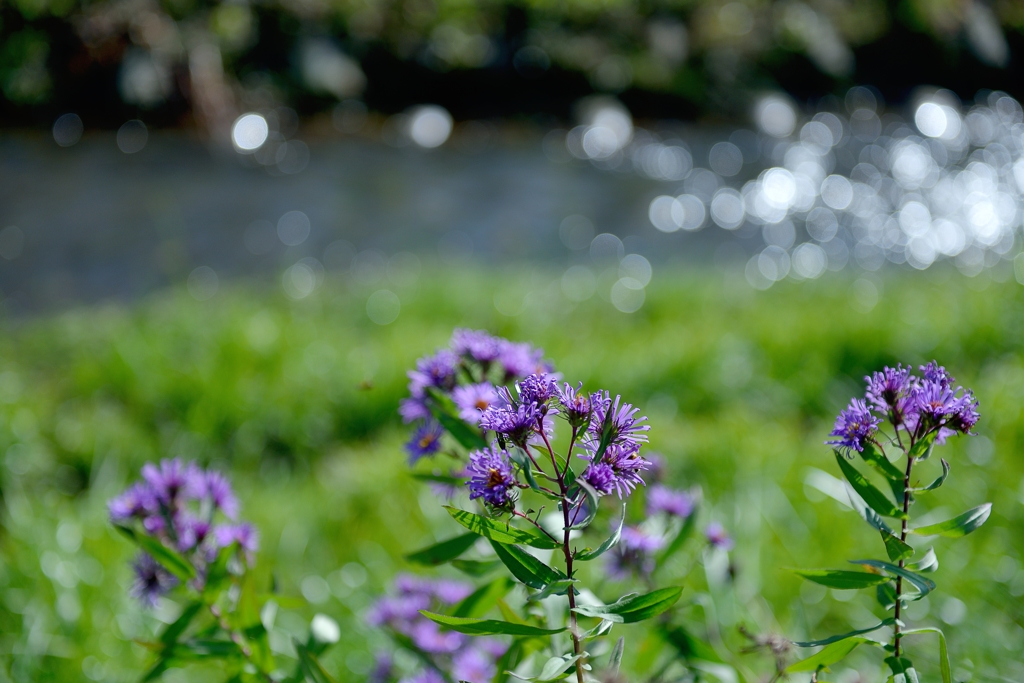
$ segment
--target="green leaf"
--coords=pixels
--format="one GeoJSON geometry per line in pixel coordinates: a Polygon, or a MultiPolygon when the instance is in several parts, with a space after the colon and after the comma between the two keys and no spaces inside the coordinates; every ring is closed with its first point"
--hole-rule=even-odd
{"type": "Polygon", "coordinates": [[[485,576],[502,565],[498,560],[487,561],[465,560],[457,559],[451,561],[451,565],[455,568],[470,576],[477,577],[485,576]]]}
{"type": "Polygon", "coordinates": [[[940,629],[932,627],[928,627],[904,631],[902,636],[908,636],[920,634],[931,633],[937,634],[939,641],[939,658],[940,671],[943,683],[952,683],[952,679],[946,639],[944,634],[940,629]]]}
{"type": "Polygon", "coordinates": [[[887,583],[876,586],[876,599],[880,606],[882,606],[884,610],[889,610],[894,607],[896,600],[895,586],[891,583],[887,583]]]}
{"type": "Polygon", "coordinates": [[[488,444],[478,429],[468,424],[459,417],[454,404],[450,398],[434,387],[429,387],[427,391],[432,400],[427,402],[427,406],[433,415],[449,434],[461,445],[468,450],[477,450],[486,448],[488,444]]]}
{"type": "Polygon", "coordinates": [[[243,656],[238,644],[230,640],[226,640],[202,638],[196,638],[180,642],[175,647],[173,653],[174,657],[186,659],[211,658],[231,658],[243,656]]]}
{"type": "Polygon", "coordinates": [[[548,537],[516,528],[507,523],[485,517],[449,506],[444,506],[450,515],[459,523],[470,531],[498,543],[510,545],[515,544],[522,544],[541,549],[550,549],[561,548],[560,544],[548,537]]]}
{"type": "Polygon", "coordinates": [[[607,667],[607,671],[614,676],[618,674],[624,650],[624,637],[619,637],[609,656],[609,662],[607,667]]]}
{"type": "Polygon", "coordinates": [[[891,656],[884,660],[889,667],[893,674],[893,683],[919,683],[919,679],[917,673],[909,659],[902,657],[897,658],[891,656]]]}
{"type": "Polygon", "coordinates": [[[451,630],[470,635],[501,635],[524,636],[548,636],[564,632],[566,628],[552,629],[546,629],[530,625],[513,623],[504,621],[474,618],[466,618],[443,615],[420,609],[420,614],[437,623],[451,630]]]}
{"type": "Polygon", "coordinates": [[[844,634],[832,636],[827,638],[815,641],[799,642],[794,642],[794,645],[801,647],[813,647],[827,645],[875,631],[883,627],[895,624],[895,619],[888,618],[871,627],[854,631],[844,634]]]}
{"type": "Polygon", "coordinates": [[[920,560],[914,563],[906,564],[906,568],[919,572],[924,572],[928,573],[936,571],[938,569],[939,565],[936,555],[933,549],[930,548],[920,560]]]}
{"type": "Polygon", "coordinates": [[[195,577],[195,571],[191,564],[179,554],[163,545],[160,541],[148,535],[136,533],[133,529],[115,524],[116,529],[150,555],[181,581],[185,582],[195,577]]]}
{"type": "Polygon", "coordinates": [[[845,570],[824,569],[820,570],[792,570],[798,575],[813,582],[832,588],[844,590],[851,590],[869,588],[890,581],[890,577],[880,574],[845,570]]]}
{"type": "Polygon", "coordinates": [[[891,535],[895,535],[895,533],[870,506],[862,502],[849,483],[842,482],[846,489],[851,507],[871,526],[877,530],[891,535]]]}
{"type": "Polygon", "coordinates": [[[160,640],[166,648],[174,645],[203,607],[203,603],[199,601],[190,603],[173,623],[169,624],[160,636],[160,640]]]}
{"type": "Polygon", "coordinates": [[[921,535],[940,535],[945,537],[956,538],[964,536],[972,532],[984,524],[990,516],[992,503],[985,503],[966,512],[952,519],[936,524],[911,529],[912,532],[921,535]]]}
{"type": "Polygon", "coordinates": [[[585,640],[603,636],[610,632],[614,625],[613,622],[606,620],[601,620],[595,627],[584,632],[580,636],[581,640],[585,640]]]}
{"type": "Polygon", "coordinates": [[[563,580],[567,578],[562,572],[555,570],[517,546],[513,545],[506,545],[492,540],[491,544],[500,561],[507,567],[514,577],[527,586],[539,590],[556,581],[563,580]]]}
{"type": "Polygon", "coordinates": [[[892,534],[881,531],[880,533],[886,548],[887,555],[892,562],[898,562],[906,559],[910,557],[915,553],[914,549],[899,538],[892,534]]]}
{"type": "Polygon", "coordinates": [[[445,475],[430,473],[419,472],[411,474],[412,478],[421,481],[440,484],[450,486],[461,486],[466,481],[464,477],[458,477],[450,475],[445,475]]]}
{"type": "Polygon", "coordinates": [[[586,498],[588,513],[584,520],[575,522],[570,525],[569,529],[582,529],[588,527],[592,522],[596,516],[599,508],[599,496],[596,490],[584,480],[581,479],[576,481],[576,487],[583,492],[586,498]]]}
{"type": "Polygon", "coordinates": [[[583,605],[575,608],[576,612],[585,616],[594,617],[618,623],[633,623],[653,617],[664,612],[677,602],[682,592],[682,587],[668,587],[642,595],[628,595],[609,605],[597,606],[583,605]]]}
{"type": "Polygon", "coordinates": [[[912,599],[916,599],[915,600],[925,596],[936,588],[935,583],[925,577],[905,569],[889,563],[876,560],[851,560],[850,563],[873,567],[884,570],[894,576],[898,576],[902,577],[908,581],[918,590],[920,594],[912,599]]]}
{"type": "Polygon", "coordinates": [[[656,566],[660,567],[671,557],[681,549],[682,549],[691,536],[696,527],[697,513],[696,508],[683,522],[677,534],[661,553],[658,557],[656,566]]]}
{"type": "Polygon", "coordinates": [[[678,651],[681,657],[687,660],[695,659],[717,663],[723,663],[722,659],[708,643],[694,636],[681,626],[676,625],[662,629],[662,634],[666,641],[678,651]]]}
{"type": "Polygon", "coordinates": [[[506,577],[502,577],[482,586],[456,605],[452,616],[467,618],[477,618],[485,614],[496,605],[498,600],[504,597],[515,583],[506,577]]]}
{"type": "Polygon", "coordinates": [[[916,442],[910,450],[909,455],[916,460],[925,460],[930,456],[934,442],[939,434],[937,429],[916,442]]]}
{"type": "Polygon", "coordinates": [[[901,499],[904,494],[904,473],[894,465],[871,443],[867,442],[860,453],[860,457],[887,480],[894,495],[897,500],[901,499]]]}
{"type": "Polygon", "coordinates": [[[589,561],[597,558],[615,546],[619,541],[621,537],[621,533],[624,522],[626,510],[624,504],[623,506],[621,519],[613,533],[595,550],[586,549],[574,555],[574,560],[579,561],[589,561]]]}
{"type": "Polygon", "coordinates": [[[788,666],[785,671],[786,673],[813,672],[821,668],[828,667],[842,660],[861,644],[871,644],[881,646],[879,642],[863,637],[852,637],[830,644],[814,655],[788,666]]]}
{"type": "Polygon", "coordinates": [[[327,672],[317,658],[306,646],[295,640],[294,643],[299,660],[299,667],[307,683],[335,683],[334,679],[327,672]]]}
{"type": "Polygon", "coordinates": [[[945,459],[941,459],[942,470],[942,474],[928,485],[924,487],[917,488],[913,488],[912,491],[917,492],[925,492],[934,490],[940,487],[944,482],[948,476],[950,471],[950,465],[945,459]]]}
{"type": "Polygon", "coordinates": [[[848,462],[843,454],[837,451],[835,455],[842,472],[853,488],[861,497],[875,512],[884,517],[892,517],[905,520],[908,516],[872,484],[855,468],[848,462]]]}
{"type": "MultiPolygon", "coordinates": [[[[576,583],[578,583],[578,579],[560,579],[562,580],[553,581],[541,590],[528,596],[527,600],[531,602],[538,601],[554,595],[563,595],[567,594],[569,589],[576,583]]],[[[574,594],[580,593],[573,588],[574,594]]]]}
{"type": "Polygon", "coordinates": [[[528,679],[538,683],[547,683],[553,681],[557,681],[563,678],[569,668],[574,666],[575,662],[583,656],[582,654],[578,655],[567,654],[550,658],[545,664],[538,676],[528,679]]]}
{"type": "Polygon", "coordinates": [[[408,561],[422,565],[433,566],[441,565],[458,557],[469,549],[481,537],[474,533],[468,533],[438,543],[405,556],[408,561]]]}

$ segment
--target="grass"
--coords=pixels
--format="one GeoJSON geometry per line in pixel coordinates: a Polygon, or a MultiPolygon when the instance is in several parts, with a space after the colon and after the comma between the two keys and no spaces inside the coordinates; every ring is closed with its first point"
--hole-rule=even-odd
{"type": "MultiPolygon", "coordinates": [[[[667,456],[671,483],[701,486],[713,507],[709,513],[736,535],[735,582],[714,592],[727,644],[739,651],[738,623],[802,640],[863,626],[879,612],[871,595],[827,594],[799,581],[786,567],[842,567],[847,558],[879,554],[877,539],[860,520],[808,483],[838,470],[823,440],[835,413],[861,388],[860,377],[885,363],[939,360],[980,397],[983,417],[976,438],[960,440],[941,453],[954,467],[947,487],[918,506],[936,521],[988,500],[996,504],[989,524],[961,541],[937,541],[939,592],[911,608],[912,623],[940,625],[948,632],[957,680],[1023,680],[1018,654],[1024,645],[1024,521],[1021,443],[1024,432],[1024,287],[1000,277],[970,280],[945,270],[891,275],[877,280],[878,304],[865,312],[842,275],[755,292],[737,276],[709,271],[659,271],[639,312],[621,314],[599,296],[577,305],[562,296],[557,273],[540,270],[430,270],[411,282],[365,287],[338,275],[305,300],[291,301],[263,282],[236,282],[208,302],[195,302],[182,289],[164,292],[132,305],[98,305],[27,320],[6,320],[0,342],[0,488],[4,499],[0,543],[0,681],[136,680],[150,660],[135,638],[145,638],[171,612],[145,613],[127,598],[129,548],[106,524],[105,500],[132,479],[143,462],[168,455],[195,458],[232,471],[247,515],[262,531],[259,571],[274,577],[284,595],[312,598],[309,606],[284,600],[275,627],[279,641],[304,630],[314,612],[330,614],[342,624],[342,641],[326,659],[340,680],[361,680],[385,639],[362,625],[361,614],[396,571],[409,570],[401,555],[455,530],[429,493],[409,477],[401,446],[406,431],[394,416],[408,369],[417,357],[445,343],[453,326],[476,326],[543,346],[565,377],[620,393],[651,415],[651,447],[667,456]],[[381,286],[397,292],[403,309],[394,324],[377,326],[366,316],[366,297],[381,286]],[[526,290],[525,313],[511,318],[497,313],[493,299],[526,290]]],[[[638,627],[629,627],[627,667],[644,669],[655,646],[638,627]]],[[[881,669],[865,655],[836,672],[839,682],[878,678],[881,669]]],[[[938,674],[933,642],[909,643],[911,655],[927,680],[938,674]]],[[[219,680],[213,670],[168,671],[165,680],[219,680]]],[[[742,666],[768,672],[766,660],[744,655],[742,666]]],[[[688,586],[702,588],[705,571],[696,571],[688,586]]],[[[929,481],[938,462],[921,466],[929,481]]]]}

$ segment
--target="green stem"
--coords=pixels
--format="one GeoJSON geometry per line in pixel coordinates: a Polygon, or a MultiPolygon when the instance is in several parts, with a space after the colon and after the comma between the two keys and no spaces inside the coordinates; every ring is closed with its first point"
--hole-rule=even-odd
{"type": "MultiPolygon", "coordinates": [[[[911,487],[910,480],[914,459],[910,454],[910,449],[907,449],[907,464],[905,472],[904,483],[903,509],[904,517],[901,528],[901,541],[906,542],[908,531],[908,522],[911,493],[911,487]]],[[[902,593],[903,579],[901,575],[896,578],[896,596],[894,617],[896,621],[894,628],[894,656],[898,658],[901,652],[901,627],[900,623],[902,604],[902,593]]],[[[905,568],[905,559],[901,558],[898,563],[899,568],[905,568]]]]}

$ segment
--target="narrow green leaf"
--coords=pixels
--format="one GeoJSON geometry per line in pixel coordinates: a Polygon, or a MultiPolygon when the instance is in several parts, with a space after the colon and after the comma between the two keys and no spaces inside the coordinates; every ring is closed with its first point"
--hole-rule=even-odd
{"type": "Polygon", "coordinates": [[[916,599],[915,600],[925,596],[936,588],[935,583],[925,577],[908,570],[886,562],[875,560],[851,560],[850,563],[881,569],[894,576],[900,576],[907,580],[918,590],[920,594],[912,599],[916,599]]]}
{"type": "Polygon", "coordinates": [[[548,636],[564,632],[566,628],[552,629],[546,629],[529,625],[512,623],[505,621],[471,618],[466,618],[443,615],[420,609],[420,614],[437,623],[451,630],[470,635],[501,635],[524,636],[548,636]]]}
{"type": "Polygon", "coordinates": [[[430,473],[418,472],[411,474],[412,478],[421,481],[440,484],[448,486],[462,486],[466,480],[462,477],[458,477],[450,475],[445,475],[430,473]]]}
{"type": "Polygon", "coordinates": [[[875,631],[886,626],[893,625],[896,621],[892,618],[888,618],[875,625],[864,629],[857,630],[844,634],[832,636],[821,640],[801,642],[794,642],[794,645],[801,647],[813,647],[827,645],[875,631]]]}
{"type": "Polygon", "coordinates": [[[898,562],[906,559],[910,557],[914,554],[914,549],[899,538],[894,535],[881,531],[880,533],[886,548],[887,554],[891,562],[898,562]]]}
{"type": "Polygon", "coordinates": [[[595,627],[580,634],[581,640],[586,640],[603,636],[610,632],[614,625],[613,621],[601,620],[595,627]]]}
{"type": "Polygon", "coordinates": [[[166,647],[170,647],[174,645],[203,607],[203,603],[199,601],[189,603],[178,618],[168,626],[160,636],[161,643],[166,647]]]}
{"type": "Polygon", "coordinates": [[[854,467],[846,459],[838,450],[835,455],[842,472],[853,488],[861,497],[875,512],[884,517],[892,517],[905,520],[908,516],[872,484],[854,467]]]}
{"type": "Polygon", "coordinates": [[[561,500],[561,498],[541,489],[534,475],[531,461],[525,452],[518,447],[514,447],[508,451],[511,460],[519,466],[532,490],[545,497],[552,500],[561,500]]]}
{"type": "Polygon", "coordinates": [[[697,511],[695,508],[689,516],[685,519],[680,527],[679,531],[668,545],[664,549],[658,557],[657,563],[656,567],[661,567],[667,560],[684,547],[686,543],[692,535],[696,527],[697,511]]]}
{"type": "Polygon", "coordinates": [[[565,654],[565,655],[550,658],[545,664],[538,676],[530,679],[536,683],[546,683],[562,679],[566,673],[582,655],[565,654]]]}
{"type": "Polygon", "coordinates": [[[906,568],[910,569],[917,572],[923,572],[928,573],[936,571],[939,565],[936,554],[933,549],[930,548],[920,560],[914,563],[906,564],[906,568]]]}
{"type": "Polygon", "coordinates": [[[876,601],[887,611],[894,607],[896,600],[895,586],[891,583],[885,583],[876,587],[876,601]]]}
{"type": "Polygon", "coordinates": [[[450,515],[463,526],[474,533],[501,544],[522,544],[541,549],[553,549],[561,547],[559,543],[548,537],[516,528],[507,523],[485,517],[449,506],[444,506],[450,515]]]}
{"type": "Polygon", "coordinates": [[[844,590],[851,590],[869,588],[890,581],[890,577],[881,574],[843,570],[825,569],[821,570],[793,570],[796,574],[810,581],[832,588],[844,590]]]}
{"type": "Polygon", "coordinates": [[[932,627],[927,627],[902,632],[904,636],[929,633],[933,633],[937,634],[939,641],[939,657],[940,671],[943,683],[952,683],[951,669],[949,659],[946,639],[944,634],[940,629],[932,627]]]}
{"type": "Polygon", "coordinates": [[[414,563],[429,566],[441,565],[458,557],[469,549],[481,537],[474,533],[468,533],[438,543],[405,556],[407,560],[414,563]]]}
{"type": "Polygon", "coordinates": [[[617,526],[611,535],[595,550],[586,549],[574,555],[574,560],[581,561],[589,561],[597,558],[615,546],[620,540],[625,517],[625,504],[623,504],[622,515],[620,520],[617,526]]]}
{"type": "Polygon", "coordinates": [[[468,424],[460,418],[454,404],[449,397],[433,387],[427,389],[432,400],[427,402],[428,407],[433,415],[449,434],[461,445],[468,450],[476,450],[486,448],[488,444],[478,429],[468,424]]]}
{"type": "Polygon", "coordinates": [[[682,626],[676,625],[664,628],[661,632],[665,640],[674,647],[683,659],[688,660],[696,659],[716,663],[724,663],[722,659],[708,643],[690,633],[682,626]]]}
{"type": "Polygon", "coordinates": [[[926,460],[931,454],[932,448],[938,434],[937,429],[918,441],[914,445],[911,449],[909,455],[916,460],[926,460]]]}
{"type": "Polygon", "coordinates": [[[294,644],[299,660],[299,667],[307,683],[335,683],[334,679],[330,675],[324,668],[315,655],[305,646],[295,639],[294,644]]]}
{"type": "Polygon", "coordinates": [[[498,600],[504,597],[515,583],[506,577],[502,577],[482,586],[456,605],[452,616],[467,618],[478,618],[485,614],[496,605],[498,600]]]}
{"type": "Polygon", "coordinates": [[[586,498],[587,510],[587,516],[581,521],[577,521],[571,524],[570,529],[582,529],[588,527],[592,522],[596,516],[599,508],[599,496],[596,490],[584,480],[580,479],[576,483],[577,488],[583,492],[586,498]]]}
{"type": "Polygon", "coordinates": [[[618,674],[624,650],[624,637],[619,637],[609,656],[608,671],[613,677],[618,674]]]}
{"type": "Polygon", "coordinates": [[[487,561],[482,561],[457,559],[450,562],[452,566],[462,572],[470,576],[477,577],[482,577],[492,572],[499,567],[503,565],[497,560],[487,561]]]}
{"type": "Polygon", "coordinates": [[[830,666],[842,660],[861,644],[870,644],[881,646],[877,641],[862,637],[852,637],[830,644],[814,655],[788,666],[785,671],[786,673],[813,672],[821,668],[830,666]]]}
{"type": "Polygon", "coordinates": [[[863,451],[860,452],[860,456],[874,469],[884,477],[888,483],[896,500],[900,500],[904,494],[904,473],[894,465],[872,444],[869,442],[864,444],[863,451]]]}
{"type": "Polygon", "coordinates": [[[849,483],[843,482],[851,506],[869,525],[877,530],[892,535],[896,534],[869,505],[862,500],[849,483]]]}
{"type": "Polygon", "coordinates": [[[195,571],[191,564],[179,554],[163,545],[160,541],[148,535],[136,533],[133,529],[115,524],[116,529],[126,537],[150,555],[180,580],[185,582],[195,577],[195,571]]]}
{"type": "Polygon", "coordinates": [[[945,459],[941,459],[942,470],[942,474],[925,487],[913,488],[912,491],[917,492],[926,492],[934,490],[940,487],[944,482],[948,476],[950,471],[950,465],[945,459]]]}
{"type": "Polygon", "coordinates": [[[527,586],[539,590],[556,581],[563,580],[567,578],[562,572],[555,570],[517,546],[513,545],[506,545],[492,540],[491,544],[499,559],[507,567],[514,577],[527,586]]]}
{"type": "Polygon", "coordinates": [[[173,657],[186,659],[209,658],[231,658],[243,656],[238,644],[230,640],[225,640],[202,638],[195,638],[180,642],[174,647],[173,657]]]}
{"type": "Polygon", "coordinates": [[[911,529],[912,532],[921,535],[940,535],[945,537],[956,538],[964,536],[972,532],[984,524],[990,516],[992,503],[985,503],[966,512],[952,519],[936,524],[911,529]]]}
{"type": "Polygon", "coordinates": [[[902,657],[898,657],[889,656],[884,661],[889,667],[893,674],[892,679],[894,683],[919,683],[919,679],[917,673],[909,659],[902,657]]]}
{"type": "Polygon", "coordinates": [[[627,595],[611,605],[595,606],[585,605],[576,607],[575,611],[580,614],[618,623],[633,623],[653,617],[664,612],[677,602],[682,592],[682,587],[668,587],[642,595],[627,595]]]}
{"type": "MultiPolygon", "coordinates": [[[[531,602],[539,601],[554,595],[566,595],[568,591],[579,580],[573,579],[561,579],[563,580],[553,581],[544,588],[536,593],[529,595],[527,600],[531,602]]],[[[580,592],[573,588],[575,595],[580,592]]]]}

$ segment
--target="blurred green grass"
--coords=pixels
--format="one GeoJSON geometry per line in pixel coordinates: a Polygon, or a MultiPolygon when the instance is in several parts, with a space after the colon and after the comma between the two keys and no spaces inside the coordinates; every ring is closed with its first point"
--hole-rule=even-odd
{"type": "MultiPolygon", "coordinates": [[[[851,280],[838,274],[812,283],[781,283],[765,293],[751,290],[739,276],[708,270],[659,270],[640,312],[624,315],[598,296],[576,305],[560,294],[558,273],[542,269],[433,269],[395,291],[403,304],[399,318],[379,327],[366,314],[367,289],[338,276],[304,301],[291,301],[262,282],[236,282],[210,301],[196,302],[182,290],[167,291],[132,305],[103,304],[31,319],[4,321],[0,350],[0,484],[4,501],[0,545],[0,681],[135,680],[150,660],[133,638],[145,638],[167,614],[146,614],[128,598],[130,548],[106,524],[105,500],[132,479],[143,462],[165,456],[195,458],[232,471],[245,512],[262,530],[259,569],[286,594],[313,600],[308,608],[280,610],[278,635],[302,632],[314,612],[328,613],[342,623],[342,641],[326,659],[341,680],[361,680],[385,640],[360,622],[366,606],[405,565],[401,555],[455,531],[429,492],[409,478],[401,445],[406,432],[395,415],[408,366],[446,341],[453,326],[475,326],[542,346],[567,379],[618,392],[651,415],[651,447],[667,456],[670,483],[703,486],[713,514],[737,536],[735,589],[719,606],[728,641],[738,649],[737,623],[799,639],[865,626],[877,610],[871,595],[833,598],[801,584],[785,567],[841,567],[847,558],[880,554],[878,539],[856,517],[806,483],[811,467],[837,474],[830,450],[822,444],[835,413],[861,388],[860,377],[885,363],[939,360],[981,400],[980,437],[958,441],[941,453],[954,467],[946,488],[917,506],[936,520],[989,500],[996,504],[989,524],[965,540],[937,542],[939,593],[910,609],[913,623],[941,625],[948,632],[957,680],[1024,680],[1024,572],[1021,568],[1024,468],[1019,454],[1024,420],[1024,288],[998,271],[969,280],[939,266],[926,273],[898,273],[874,280],[879,302],[867,312],[851,293],[851,280]],[[526,291],[525,312],[511,319],[496,312],[493,300],[526,291]]],[[[909,647],[925,677],[935,673],[934,644],[922,640],[909,647]]],[[[170,671],[167,680],[217,680],[212,670],[170,671]]],[[[880,673],[866,657],[849,661],[868,679],[880,673]]],[[[854,670],[839,671],[836,681],[859,681],[854,670]]],[[[766,671],[763,661],[747,657],[742,663],[766,671]]],[[[644,635],[633,627],[627,635],[637,645],[644,635]]],[[[928,461],[923,479],[939,466],[928,461]]]]}

